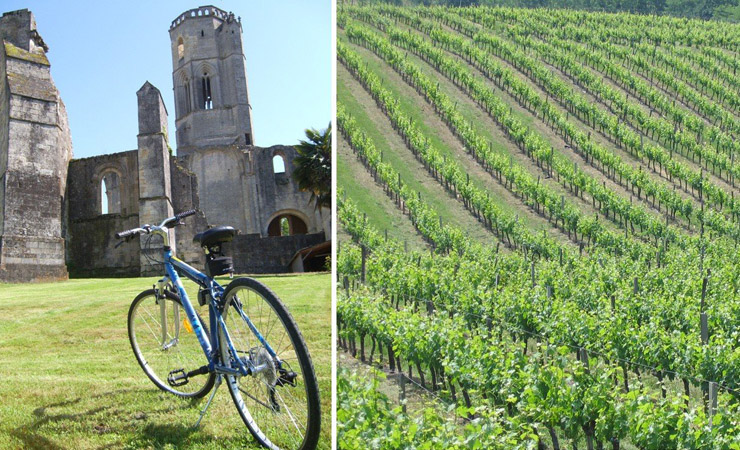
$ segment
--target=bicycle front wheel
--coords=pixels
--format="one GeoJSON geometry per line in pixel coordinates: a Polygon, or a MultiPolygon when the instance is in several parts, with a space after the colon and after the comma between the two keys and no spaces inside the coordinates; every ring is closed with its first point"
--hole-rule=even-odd
{"type": "MultiPolygon", "coordinates": [[[[215,373],[205,373],[188,377],[187,374],[208,365],[208,361],[196,336],[178,296],[167,291],[158,300],[155,294],[155,289],[151,289],[138,295],[132,303],[128,317],[128,329],[130,342],[134,353],[141,367],[154,384],[161,389],[181,397],[200,398],[207,394],[215,383],[215,373]]],[[[205,333],[208,334],[206,324],[201,320],[205,333]]]]}
{"type": "Polygon", "coordinates": [[[222,329],[221,350],[222,360],[226,366],[236,367],[236,357],[253,367],[255,373],[245,376],[226,375],[226,380],[233,400],[244,422],[257,441],[264,446],[272,449],[303,450],[314,449],[318,443],[320,424],[320,411],[318,385],[311,360],[303,338],[290,314],[283,304],[271,290],[256,280],[248,278],[239,278],[230,283],[225,290],[223,315],[236,355],[229,349],[222,329]]]}

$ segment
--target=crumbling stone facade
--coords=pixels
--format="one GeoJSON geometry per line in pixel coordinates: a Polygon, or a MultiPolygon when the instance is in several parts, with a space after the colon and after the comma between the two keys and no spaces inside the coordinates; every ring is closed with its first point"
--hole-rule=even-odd
{"type": "Polygon", "coordinates": [[[178,257],[199,268],[204,264],[203,252],[192,241],[192,236],[210,226],[231,225],[241,232],[227,248],[239,272],[261,273],[289,271],[290,258],[302,248],[324,242],[330,234],[328,210],[320,214],[309,202],[310,195],[300,191],[291,177],[296,150],[291,146],[256,147],[253,139],[240,20],[211,5],[182,13],[170,26],[173,54],[178,156],[174,157],[167,131],[167,112],[160,91],[147,81],[137,93],[139,130],[137,150],[72,160],[72,146],[63,105],[49,75],[46,47],[36,31],[32,14],[26,10],[5,14],[0,24],[4,45],[0,68],[7,81],[0,89],[0,248],[0,281],[24,281],[46,278],[65,278],[68,274],[82,277],[151,275],[162,273],[155,263],[162,242],[147,245],[146,238],[115,248],[114,232],[157,222],[180,211],[196,209],[199,214],[187,219],[188,226],[177,228],[171,240],[178,257]]]}
{"type": "Polygon", "coordinates": [[[0,108],[0,280],[16,281],[66,278],[64,228],[64,197],[67,178],[67,165],[72,156],[72,146],[65,108],[50,74],[50,65],[45,53],[48,48],[38,33],[33,15],[27,9],[4,14],[0,19],[0,108]]]}

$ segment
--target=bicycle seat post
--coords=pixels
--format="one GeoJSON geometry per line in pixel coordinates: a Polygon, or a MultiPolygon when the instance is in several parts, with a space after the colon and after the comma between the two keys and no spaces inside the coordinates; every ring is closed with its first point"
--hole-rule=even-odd
{"type": "Polygon", "coordinates": [[[193,428],[196,429],[198,428],[210,405],[222,381],[222,374],[218,374],[216,380],[214,387],[211,392],[208,399],[206,404],[202,411],[200,412],[200,416],[196,423],[194,424],[193,428]]]}

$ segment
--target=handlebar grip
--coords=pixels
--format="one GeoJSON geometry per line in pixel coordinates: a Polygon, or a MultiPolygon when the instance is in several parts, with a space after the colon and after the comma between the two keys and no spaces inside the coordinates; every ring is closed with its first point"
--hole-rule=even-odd
{"type": "Polygon", "coordinates": [[[118,239],[122,239],[127,237],[135,233],[135,231],[133,230],[128,230],[124,231],[115,233],[115,238],[118,239]]]}
{"type": "Polygon", "coordinates": [[[186,217],[196,214],[196,210],[194,209],[192,209],[176,214],[175,218],[178,220],[176,221],[178,221],[186,217]]]}

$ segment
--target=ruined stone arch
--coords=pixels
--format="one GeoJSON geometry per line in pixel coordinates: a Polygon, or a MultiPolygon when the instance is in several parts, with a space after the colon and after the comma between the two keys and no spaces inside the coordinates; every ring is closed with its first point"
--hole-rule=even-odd
{"type": "Polygon", "coordinates": [[[122,211],[122,203],[124,196],[125,187],[123,185],[124,175],[124,171],[118,167],[110,165],[106,165],[97,169],[97,172],[94,181],[96,185],[96,200],[97,210],[99,214],[120,214],[122,211]]]}
{"type": "Polygon", "coordinates": [[[293,209],[284,209],[274,213],[267,222],[267,225],[264,231],[266,236],[278,236],[302,234],[307,234],[309,230],[309,218],[301,211],[293,209]],[[288,234],[283,234],[282,229],[286,222],[287,220],[288,230],[288,234]]]}

